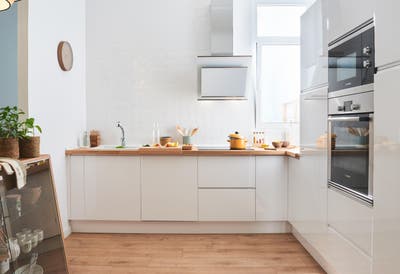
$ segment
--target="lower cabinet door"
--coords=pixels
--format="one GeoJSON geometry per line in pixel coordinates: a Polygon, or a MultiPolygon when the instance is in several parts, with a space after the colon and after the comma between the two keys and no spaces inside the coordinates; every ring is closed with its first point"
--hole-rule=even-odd
{"type": "Polygon", "coordinates": [[[199,221],[255,221],[255,189],[199,189],[199,221]]]}
{"type": "Polygon", "coordinates": [[[372,245],[373,223],[373,208],[365,205],[360,202],[348,197],[343,194],[329,188],[328,193],[328,224],[340,234],[366,253],[368,256],[372,256],[372,245]]]}
{"type": "Polygon", "coordinates": [[[197,221],[198,212],[197,193],[197,157],[176,156],[142,156],[142,220],[149,221],[197,221]]]}
{"type": "Polygon", "coordinates": [[[256,196],[256,217],[257,221],[287,221],[287,193],[288,189],[287,170],[287,161],[286,157],[274,157],[258,156],[256,159],[256,187],[257,191],[256,196]]]}
{"type": "Polygon", "coordinates": [[[85,194],[85,206],[86,218],[89,220],[108,220],[125,221],[140,220],[140,157],[110,156],[85,156],[84,167],[85,186],[84,190],[85,194]]]}
{"type": "Polygon", "coordinates": [[[69,165],[69,173],[70,171],[69,178],[69,220],[86,220],[85,207],[85,180],[84,176],[85,172],[84,167],[85,156],[71,156],[68,161],[69,165]]]}

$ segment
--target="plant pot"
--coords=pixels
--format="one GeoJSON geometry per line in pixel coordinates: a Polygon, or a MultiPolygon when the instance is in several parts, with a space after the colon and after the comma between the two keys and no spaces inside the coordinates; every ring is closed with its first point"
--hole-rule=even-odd
{"type": "Polygon", "coordinates": [[[19,139],[19,145],[20,157],[23,158],[32,158],[39,157],[40,155],[40,136],[37,136],[33,137],[23,138],[19,139]]]}
{"type": "Polygon", "coordinates": [[[19,149],[18,138],[0,138],[0,157],[4,157],[18,159],[19,157],[19,149]]]}

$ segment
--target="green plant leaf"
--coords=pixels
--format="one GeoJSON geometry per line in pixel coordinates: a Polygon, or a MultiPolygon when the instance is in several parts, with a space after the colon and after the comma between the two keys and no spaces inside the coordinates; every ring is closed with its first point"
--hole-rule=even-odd
{"type": "Polygon", "coordinates": [[[39,125],[35,125],[35,128],[40,132],[38,133],[42,133],[42,130],[40,126],[39,125]]]}
{"type": "Polygon", "coordinates": [[[26,113],[20,109],[16,106],[10,107],[12,106],[7,106],[0,108],[0,138],[11,138],[9,137],[18,138],[28,138],[35,135],[35,128],[40,133],[42,133],[42,130],[40,126],[35,124],[35,118],[29,118],[24,121],[20,120],[21,116],[26,113]]]}

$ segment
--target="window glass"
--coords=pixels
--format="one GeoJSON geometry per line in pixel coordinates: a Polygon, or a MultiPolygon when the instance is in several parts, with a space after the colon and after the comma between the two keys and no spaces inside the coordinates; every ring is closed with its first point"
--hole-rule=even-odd
{"type": "Polygon", "coordinates": [[[261,47],[260,80],[259,86],[260,94],[260,123],[299,122],[298,112],[299,98],[300,74],[300,49],[299,45],[264,45],[261,47]]]}

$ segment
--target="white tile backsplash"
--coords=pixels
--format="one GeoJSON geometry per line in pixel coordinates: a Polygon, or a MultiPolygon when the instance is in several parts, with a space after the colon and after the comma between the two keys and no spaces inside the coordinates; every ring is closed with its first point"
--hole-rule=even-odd
{"type": "Polygon", "coordinates": [[[198,94],[197,85],[197,56],[210,53],[210,36],[209,0],[184,1],[180,0],[123,1],[123,8],[112,6],[106,0],[87,0],[87,84],[88,128],[101,130],[103,143],[112,144],[119,142],[120,132],[115,125],[115,121],[121,121],[126,126],[128,144],[143,144],[151,142],[153,125],[156,121],[160,123],[161,134],[177,137],[175,126],[179,124],[186,127],[199,127],[200,131],[193,141],[199,144],[226,144],[228,134],[236,130],[249,137],[254,127],[254,103],[251,95],[248,101],[227,101],[221,102],[197,101],[198,94]]]}

